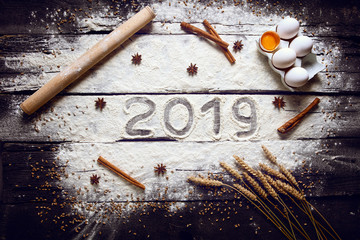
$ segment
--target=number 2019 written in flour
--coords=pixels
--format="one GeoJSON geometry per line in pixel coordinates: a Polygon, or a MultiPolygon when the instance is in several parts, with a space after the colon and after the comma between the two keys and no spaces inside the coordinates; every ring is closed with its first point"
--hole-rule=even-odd
{"type": "Polygon", "coordinates": [[[162,131],[168,136],[176,138],[185,138],[191,134],[194,134],[199,136],[210,135],[217,138],[224,133],[236,138],[241,138],[251,136],[256,132],[257,126],[257,117],[255,103],[250,97],[241,97],[230,99],[230,100],[225,97],[215,97],[202,101],[193,98],[177,97],[172,98],[167,101],[154,101],[147,97],[133,97],[126,100],[124,111],[128,114],[133,115],[127,121],[125,125],[125,131],[127,135],[133,138],[142,137],[150,137],[157,134],[154,132],[158,130],[150,128],[159,121],[162,127],[162,131]],[[152,119],[155,114],[158,118],[152,119]]]}

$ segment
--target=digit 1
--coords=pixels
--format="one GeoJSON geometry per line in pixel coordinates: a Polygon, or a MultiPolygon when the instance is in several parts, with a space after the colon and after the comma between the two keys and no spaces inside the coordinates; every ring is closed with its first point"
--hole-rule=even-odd
{"type": "Polygon", "coordinates": [[[185,98],[174,98],[167,104],[165,108],[164,115],[165,128],[171,133],[179,136],[183,136],[184,135],[190,130],[193,123],[194,117],[192,106],[190,104],[185,98]],[[174,128],[170,122],[170,112],[173,107],[178,104],[181,104],[185,106],[188,111],[189,115],[189,117],[186,126],[182,129],[179,130],[174,128]]]}
{"type": "Polygon", "coordinates": [[[245,123],[250,124],[250,129],[245,131],[240,131],[236,133],[237,138],[238,137],[244,137],[252,135],[256,130],[257,128],[257,123],[256,108],[254,103],[251,99],[247,97],[245,97],[237,99],[232,108],[233,117],[238,121],[241,122],[245,123]],[[239,105],[243,103],[248,104],[250,108],[251,112],[249,116],[245,116],[240,114],[239,111],[239,105]]]}
{"type": "Polygon", "coordinates": [[[152,134],[152,130],[142,129],[133,129],[134,125],[138,122],[149,117],[153,114],[155,110],[155,106],[156,106],[154,102],[145,97],[133,97],[135,98],[128,99],[125,104],[126,109],[128,110],[132,104],[136,103],[140,103],[145,104],[149,107],[148,111],[142,114],[137,115],[132,118],[127,122],[125,127],[126,133],[130,135],[131,136],[135,136],[137,135],[142,136],[146,136],[152,134]]]}
{"type": "Polygon", "coordinates": [[[216,98],[214,98],[214,99],[208,102],[202,106],[201,111],[203,113],[208,111],[209,109],[214,108],[214,122],[213,128],[214,132],[216,135],[219,134],[220,130],[220,100],[216,98]]]}

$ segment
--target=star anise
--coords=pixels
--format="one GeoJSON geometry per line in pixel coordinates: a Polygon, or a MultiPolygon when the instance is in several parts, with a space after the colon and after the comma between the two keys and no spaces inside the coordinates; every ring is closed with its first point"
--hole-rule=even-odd
{"type": "Polygon", "coordinates": [[[141,54],[140,56],[137,52],[136,54],[132,56],[132,63],[136,65],[139,65],[140,64],[142,59],[141,58],[141,54]]]}
{"type": "Polygon", "coordinates": [[[197,73],[198,67],[197,68],[195,63],[193,66],[192,62],[188,68],[187,67],[187,72],[191,75],[193,75],[197,73]]]}
{"type": "Polygon", "coordinates": [[[163,165],[162,163],[160,164],[156,164],[158,165],[154,167],[155,171],[154,169],[155,173],[157,173],[159,177],[160,174],[164,175],[167,170],[166,169],[166,165],[163,165]]]}
{"type": "Polygon", "coordinates": [[[105,107],[106,103],[104,100],[104,98],[97,98],[99,99],[95,101],[95,104],[96,108],[100,108],[101,111],[104,107],[105,107]]]}
{"type": "Polygon", "coordinates": [[[94,174],[90,177],[90,182],[93,186],[93,184],[98,184],[99,182],[100,177],[94,174]]]}
{"type": "Polygon", "coordinates": [[[281,109],[279,108],[284,108],[284,107],[286,103],[287,102],[285,102],[283,97],[273,97],[276,99],[272,102],[276,108],[281,109]]]}
{"type": "Polygon", "coordinates": [[[234,51],[236,52],[242,50],[242,49],[244,45],[242,44],[242,40],[238,41],[235,41],[233,47],[234,51]]]}

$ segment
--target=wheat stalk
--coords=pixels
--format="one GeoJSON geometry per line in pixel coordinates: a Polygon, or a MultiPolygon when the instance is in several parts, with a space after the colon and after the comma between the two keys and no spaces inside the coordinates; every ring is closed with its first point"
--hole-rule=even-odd
{"type": "MultiPolygon", "coordinates": [[[[292,186],[295,186],[299,188],[299,185],[295,178],[284,166],[279,164],[276,158],[265,146],[261,146],[266,156],[269,160],[272,163],[276,165],[280,168],[280,172],[276,171],[277,170],[272,171],[272,170],[267,171],[266,165],[261,166],[260,164],[259,164],[262,169],[268,173],[278,178],[280,178],[288,181],[294,185],[292,186]],[[283,178],[284,175],[286,179],[283,178]],[[282,172],[283,174],[279,173],[282,172]]],[[[291,186],[282,182],[278,180],[276,181],[269,176],[265,175],[267,176],[265,176],[269,183],[279,192],[283,194],[288,195],[284,190],[286,190],[287,191],[298,199],[302,200],[306,200],[303,194],[291,186]],[[280,184],[281,186],[278,185],[280,184]]],[[[310,220],[311,218],[312,222],[315,221],[312,216],[310,209],[308,209],[310,220]]],[[[317,233],[318,235],[319,233],[315,224],[314,225],[315,229],[317,233]]],[[[336,232],[332,229],[335,233],[336,235],[336,232]]],[[[330,228],[332,227],[329,224],[330,228]]],[[[297,222],[296,218],[295,219],[297,222]]]]}
{"type": "Polygon", "coordinates": [[[300,200],[305,200],[305,198],[303,194],[298,191],[293,187],[290,185],[283,182],[279,180],[276,180],[276,184],[287,192],[294,196],[296,198],[300,200]]]}
{"type": "MultiPolygon", "coordinates": [[[[306,239],[310,239],[310,238],[297,219],[292,212],[279,196],[279,200],[280,204],[284,207],[284,212],[285,212],[290,224],[291,230],[293,224],[290,220],[289,215],[290,214],[298,225],[298,228],[295,224],[294,226],[306,239]]],[[[285,195],[289,196],[289,194],[282,189],[272,177],[268,175],[264,175],[264,176],[271,186],[272,186],[279,192],[285,195]]]]}
{"type": "Polygon", "coordinates": [[[287,178],[283,174],[267,165],[262,163],[259,163],[260,168],[265,172],[273,176],[283,180],[287,180],[287,178]]]}
{"type": "Polygon", "coordinates": [[[260,200],[262,199],[257,198],[257,196],[246,188],[238,184],[234,184],[233,186],[235,190],[239,192],[246,198],[262,213],[283,233],[289,240],[295,239],[295,237],[291,236],[291,233],[287,228],[273,212],[266,206],[267,205],[260,200]],[[258,204],[254,203],[257,202],[258,204]]]}
{"type": "Polygon", "coordinates": [[[198,185],[213,187],[218,187],[224,185],[221,181],[216,180],[208,179],[197,177],[190,176],[189,178],[188,176],[188,180],[198,185]]]}
{"type": "Polygon", "coordinates": [[[264,198],[267,198],[267,194],[265,190],[255,181],[257,180],[255,180],[245,172],[243,174],[245,178],[249,183],[255,190],[258,194],[264,198]]]}
{"type": "Polygon", "coordinates": [[[229,165],[224,162],[220,162],[220,166],[222,167],[233,176],[237,179],[240,180],[242,180],[242,178],[241,174],[229,165]]]}
{"type": "Polygon", "coordinates": [[[266,157],[267,157],[270,162],[276,165],[277,165],[277,158],[263,145],[261,146],[264,152],[266,157]]]}
{"type": "Polygon", "coordinates": [[[253,201],[256,201],[257,199],[256,195],[254,194],[253,193],[242,186],[238,184],[236,184],[232,185],[247,197],[253,201]]]}
{"type": "Polygon", "coordinates": [[[244,162],[244,160],[235,155],[233,155],[233,156],[239,165],[246,171],[250,173],[254,176],[256,176],[256,171],[254,169],[244,162]]]}

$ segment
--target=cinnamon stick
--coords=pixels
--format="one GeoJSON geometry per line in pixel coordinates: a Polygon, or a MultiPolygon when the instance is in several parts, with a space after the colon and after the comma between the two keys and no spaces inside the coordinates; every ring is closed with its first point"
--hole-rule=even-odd
{"type": "Polygon", "coordinates": [[[111,163],[101,156],[100,155],[97,161],[99,161],[97,162],[103,165],[127,181],[140,188],[144,190],[145,190],[145,186],[133,178],[131,177],[127,174],[111,163]]]}
{"type": "MultiPolygon", "coordinates": [[[[216,31],[209,22],[205,19],[203,22],[203,23],[210,33],[215,36],[219,39],[222,40],[216,31]]],[[[228,48],[221,47],[221,49],[226,57],[232,65],[236,60],[231,53],[228,48]]]]}
{"type": "Polygon", "coordinates": [[[286,133],[296,126],[304,117],[306,114],[320,102],[320,100],[319,98],[315,98],[313,102],[305,109],[293,118],[288,121],[280,127],[277,130],[281,133],[286,133]]]}
{"type": "Polygon", "coordinates": [[[204,37],[208,39],[213,41],[220,46],[223,47],[227,48],[229,45],[229,44],[220,39],[219,39],[215,36],[208,33],[207,32],[200,29],[190,24],[185,22],[181,22],[181,27],[185,29],[186,30],[196,33],[199,35],[204,37]]]}

